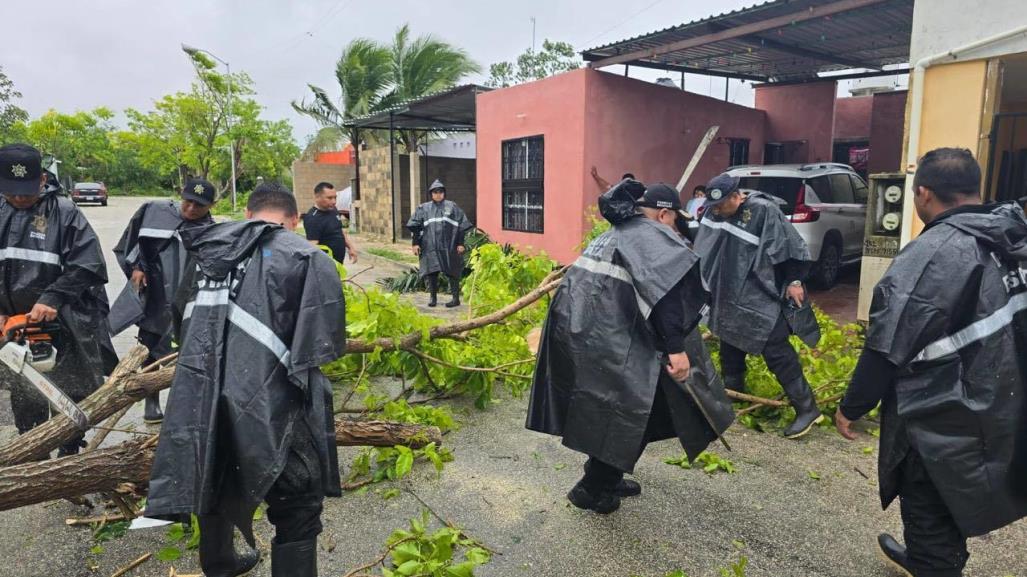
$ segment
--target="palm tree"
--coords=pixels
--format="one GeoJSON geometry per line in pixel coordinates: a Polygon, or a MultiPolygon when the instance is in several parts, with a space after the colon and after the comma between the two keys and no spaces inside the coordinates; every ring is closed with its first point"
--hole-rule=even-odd
{"type": "MultiPolygon", "coordinates": [[[[309,85],[313,97],[311,101],[292,102],[292,106],[298,112],[314,119],[323,126],[332,126],[343,130],[346,137],[353,143],[356,139],[354,131],[343,128],[343,121],[385,109],[404,101],[415,99],[453,87],[466,75],[480,71],[480,67],[462,50],[426,34],[411,41],[409,26],[404,24],[396,33],[390,46],[385,46],[369,39],[359,38],[352,41],[346,46],[336,65],[336,77],[341,90],[341,98],[338,104],[320,87],[309,85]]],[[[401,133],[400,137],[408,152],[416,151],[417,135],[401,133]]]]}
{"type": "Polygon", "coordinates": [[[341,90],[341,97],[338,104],[321,88],[312,84],[308,85],[313,95],[312,101],[292,102],[293,108],[298,112],[312,118],[324,127],[334,127],[341,131],[345,139],[351,142],[357,141],[355,131],[342,127],[345,120],[372,113],[383,107],[382,99],[392,82],[391,54],[388,49],[369,39],[359,38],[350,42],[344,49],[336,65],[335,76],[341,90]]]}
{"type": "MultiPolygon", "coordinates": [[[[481,67],[470,58],[465,51],[448,43],[427,35],[411,40],[409,26],[405,24],[396,32],[390,50],[391,54],[392,86],[391,92],[383,98],[383,103],[393,103],[416,99],[437,92],[451,88],[467,75],[479,72],[481,67]]],[[[417,134],[404,131],[400,134],[408,152],[415,152],[417,148],[417,134]]]]}

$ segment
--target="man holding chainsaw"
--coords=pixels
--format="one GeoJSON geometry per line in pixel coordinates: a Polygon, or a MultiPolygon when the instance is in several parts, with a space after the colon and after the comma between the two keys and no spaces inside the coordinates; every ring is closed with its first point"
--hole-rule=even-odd
{"type": "MultiPolygon", "coordinates": [[[[0,307],[0,325],[4,326],[1,349],[19,344],[8,339],[17,332],[33,332],[36,339],[45,334],[52,346],[47,351],[37,350],[41,358],[26,359],[40,365],[55,363],[52,369],[41,374],[74,401],[82,400],[96,389],[117,363],[107,326],[108,305],[104,291],[107,275],[99,241],[83,214],[71,200],[58,194],[59,188],[46,186],[46,174],[42,169],[40,151],[28,145],[13,144],[0,147],[0,307]]],[[[25,377],[30,367],[22,368],[8,353],[0,365],[0,386],[11,389],[11,403],[17,429],[22,433],[49,419],[47,399],[32,386],[36,381],[25,377]]],[[[81,435],[59,449],[58,457],[77,453],[85,431],[81,435]]]]}

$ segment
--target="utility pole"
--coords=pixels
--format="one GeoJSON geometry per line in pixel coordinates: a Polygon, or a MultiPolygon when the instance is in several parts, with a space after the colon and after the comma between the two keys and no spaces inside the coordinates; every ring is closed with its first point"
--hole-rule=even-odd
{"type": "Polygon", "coordinates": [[[535,52],[536,42],[536,18],[533,16],[531,16],[530,19],[532,26],[532,41],[531,48],[532,52],[535,52]]]}

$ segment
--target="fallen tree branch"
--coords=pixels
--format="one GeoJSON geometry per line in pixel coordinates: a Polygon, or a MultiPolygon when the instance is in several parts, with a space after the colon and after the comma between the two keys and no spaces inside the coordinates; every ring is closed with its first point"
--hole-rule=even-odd
{"type": "Polygon", "coordinates": [[[152,557],[153,553],[147,553],[137,559],[121,569],[120,569],[110,576],[112,577],[121,577],[147,561],[152,557]]]}
{"type": "Polygon", "coordinates": [[[729,389],[725,391],[728,397],[737,400],[766,406],[779,407],[786,407],[791,405],[787,402],[764,398],[747,394],[734,391],[729,389]]]}
{"type": "MultiPolygon", "coordinates": [[[[52,500],[93,493],[113,493],[128,483],[140,486],[147,485],[158,436],[154,435],[146,439],[129,441],[115,447],[86,452],[74,456],[39,462],[33,462],[0,468],[0,511],[52,500]]],[[[419,449],[430,443],[442,444],[442,432],[436,427],[385,422],[340,419],[335,422],[336,444],[342,446],[376,446],[391,447],[399,444],[419,449]]],[[[130,515],[129,511],[122,510],[123,515],[130,515]]]]}
{"type": "Polygon", "coordinates": [[[361,577],[363,571],[370,569],[380,564],[383,564],[386,559],[392,551],[402,544],[413,540],[413,537],[406,537],[393,543],[387,547],[384,553],[375,560],[348,572],[344,577],[361,577]]]}

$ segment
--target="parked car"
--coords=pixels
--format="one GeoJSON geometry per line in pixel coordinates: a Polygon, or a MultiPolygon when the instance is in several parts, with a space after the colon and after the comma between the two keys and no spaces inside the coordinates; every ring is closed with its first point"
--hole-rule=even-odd
{"type": "Polygon", "coordinates": [[[866,183],[850,166],[837,163],[813,163],[798,165],[736,166],[728,169],[729,174],[740,178],[740,188],[760,191],[778,198],[782,210],[808,245],[814,264],[810,279],[811,283],[820,288],[829,288],[835,285],[841,266],[861,261],[869,190],[866,183]]]}
{"type": "Polygon", "coordinates": [[[106,186],[101,182],[81,182],[74,185],[71,196],[72,200],[77,204],[85,202],[96,202],[103,206],[107,206],[108,196],[106,186]]]}

